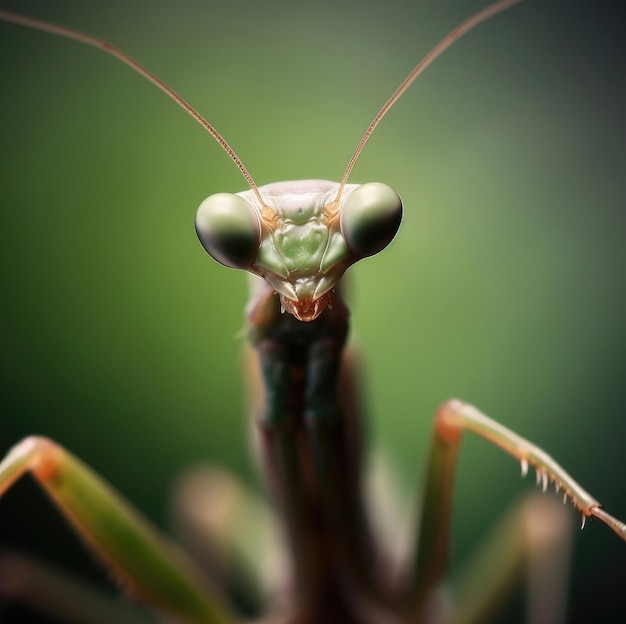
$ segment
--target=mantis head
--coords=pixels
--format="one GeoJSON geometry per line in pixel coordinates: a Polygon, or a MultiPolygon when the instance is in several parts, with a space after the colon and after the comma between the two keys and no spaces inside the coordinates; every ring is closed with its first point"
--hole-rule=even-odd
{"type": "Polygon", "coordinates": [[[244,269],[261,277],[279,294],[283,308],[301,321],[311,321],[321,314],[331,301],[331,293],[348,267],[363,258],[377,253],[389,244],[396,234],[402,218],[402,200],[392,188],[382,183],[354,184],[348,185],[321,180],[304,180],[270,184],[257,189],[234,194],[222,193],[212,195],[202,202],[197,212],[195,224],[199,239],[206,251],[219,262],[229,267],[244,269]]]}

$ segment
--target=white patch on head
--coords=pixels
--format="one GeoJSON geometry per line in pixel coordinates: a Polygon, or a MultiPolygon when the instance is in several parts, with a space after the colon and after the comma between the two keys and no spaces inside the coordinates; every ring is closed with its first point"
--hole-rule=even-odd
{"type": "MultiPolygon", "coordinates": [[[[339,183],[326,180],[296,180],[273,183],[259,187],[259,192],[267,206],[273,209],[284,218],[299,222],[315,216],[319,216],[326,205],[335,199],[339,188],[339,183]]],[[[258,202],[253,192],[249,190],[238,193],[238,194],[257,207],[258,202]]],[[[350,184],[345,186],[342,199],[348,196],[359,184],[350,184]]]]}

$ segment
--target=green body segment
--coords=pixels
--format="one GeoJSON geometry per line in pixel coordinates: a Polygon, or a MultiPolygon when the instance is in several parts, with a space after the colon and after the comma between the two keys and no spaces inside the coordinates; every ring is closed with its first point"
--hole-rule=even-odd
{"type": "MultiPolygon", "coordinates": [[[[308,298],[326,293],[326,285],[315,286],[315,277],[321,275],[328,276],[324,282],[336,284],[339,278],[335,267],[348,259],[351,253],[340,232],[329,225],[325,208],[335,198],[338,188],[336,183],[321,181],[298,182],[274,184],[263,187],[263,196],[276,214],[276,225],[262,239],[254,264],[258,272],[273,273],[284,278],[292,277],[290,281],[294,288],[293,294],[301,298],[308,298]],[[314,184],[318,187],[314,192],[307,189],[314,184]]],[[[252,202],[256,199],[249,190],[240,195],[252,202]]]]}

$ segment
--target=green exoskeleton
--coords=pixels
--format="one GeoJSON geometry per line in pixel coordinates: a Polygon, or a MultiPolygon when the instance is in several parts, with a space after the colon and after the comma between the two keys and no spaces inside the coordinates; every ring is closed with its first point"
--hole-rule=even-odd
{"type": "MultiPolygon", "coordinates": [[[[433,59],[471,28],[520,0],[501,0],[482,10],[453,31],[414,69],[379,112],[358,145],[340,181],[306,180],[258,185],[221,135],[175,92],[121,51],[91,36],[1,11],[0,19],[47,31],[104,49],[153,82],[197,120],[223,147],[244,175],[250,188],[238,194],[218,193],[207,198],[197,211],[196,230],[204,249],[220,263],[253,273],[251,301],[247,310],[247,331],[262,391],[257,400],[257,431],[262,459],[288,547],[287,579],[262,615],[263,621],[287,623],[431,623],[484,621],[526,561],[532,560],[550,577],[550,556],[560,538],[559,513],[534,499],[522,505],[479,560],[480,575],[470,570],[466,581],[447,593],[442,588],[447,573],[451,501],[456,459],[463,431],[468,430],[495,444],[520,461],[523,475],[532,467],[544,492],[550,482],[587,518],[599,518],[626,541],[626,525],[611,516],[545,452],[467,404],[453,399],[443,404],[436,415],[422,503],[413,546],[400,564],[386,553],[369,516],[362,489],[361,416],[355,394],[355,373],[345,349],[350,314],[342,295],[341,278],[350,265],[385,248],[395,236],[403,216],[399,193],[381,182],[347,183],[356,160],[382,117],[433,59]]],[[[242,582],[219,572],[220,561],[204,570],[167,540],[87,467],[50,439],[32,436],[14,447],[0,466],[0,493],[28,471],[33,474],[87,544],[130,592],[155,610],[159,617],[185,622],[228,623],[242,621],[231,593],[240,596],[242,582]]],[[[14,594],[37,608],[53,611],[68,621],[141,622],[148,616],[91,592],[70,579],[48,573],[42,566],[11,559],[3,568],[26,579],[14,594]]],[[[218,491],[228,495],[226,479],[213,475],[218,491]]],[[[542,605],[544,621],[555,621],[550,605],[542,605]]]]}

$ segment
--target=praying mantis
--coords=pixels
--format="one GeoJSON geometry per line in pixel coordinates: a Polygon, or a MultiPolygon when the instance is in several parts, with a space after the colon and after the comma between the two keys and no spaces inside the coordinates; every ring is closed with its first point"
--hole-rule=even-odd
{"type": "MultiPolygon", "coordinates": [[[[429,412],[433,410],[432,409],[430,410],[427,408],[421,411],[420,416],[423,414],[424,419],[426,419],[426,414],[431,413],[429,412]]],[[[216,301],[213,299],[211,299],[211,306],[218,306],[222,305],[222,302],[220,301],[216,301]]],[[[378,179],[382,179],[382,174],[381,174],[377,172],[375,175],[375,178],[378,179]]],[[[220,292],[220,296],[218,297],[219,299],[226,298],[226,295],[221,293],[221,290],[220,292]]],[[[444,396],[446,396],[447,393],[442,394],[444,395],[439,395],[436,400],[438,401],[440,399],[444,396]]],[[[359,267],[360,270],[366,270],[366,266],[364,263],[363,267],[359,267]]],[[[240,188],[234,182],[233,184],[233,188],[240,188]]],[[[406,197],[404,193],[405,192],[402,193],[405,199],[405,203],[408,205],[406,197]]],[[[409,410],[411,411],[411,418],[415,417],[412,413],[413,413],[413,409],[409,410]]],[[[262,154],[263,153],[267,152],[267,148],[265,148],[262,150],[262,154]]],[[[221,189],[225,187],[216,187],[216,190],[223,190],[221,189]]],[[[359,331],[359,327],[357,323],[355,322],[356,327],[357,325],[357,331],[359,331]]],[[[373,150],[375,148],[371,146],[370,145],[369,150],[373,150]]],[[[363,287],[362,285],[359,289],[359,297],[360,295],[360,291],[363,287]]],[[[245,159],[247,163],[250,159],[248,158],[245,158],[245,159]]],[[[224,134],[227,134],[226,129],[224,129],[224,134]]],[[[510,462],[505,466],[510,467],[510,462]]],[[[486,488],[489,486],[483,485],[485,486],[480,486],[486,488]]],[[[418,409],[415,410],[418,412],[421,410],[418,409]]],[[[485,523],[484,522],[484,517],[481,522],[485,523]]],[[[494,413],[493,410],[490,410],[490,412],[494,413]]],[[[275,173],[270,174],[275,176],[275,173]]],[[[204,265],[203,267],[203,271],[205,269],[204,265]]],[[[465,72],[466,70],[467,69],[462,70],[465,72]]],[[[414,317],[415,315],[416,314],[411,315],[414,317]]],[[[102,117],[102,114],[99,116],[102,117]]],[[[396,186],[399,186],[397,183],[396,186]]],[[[348,144],[350,144],[349,142],[348,140],[348,144]]],[[[125,269],[128,267],[124,267],[125,269]]],[[[546,447],[547,445],[549,449],[549,447],[547,444],[546,447]]],[[[387,119],[386,122],[387,124],[387,119]]],[[[434,408],[434,403],[433,406],[434,408]]]]}

